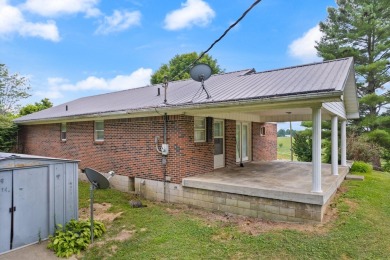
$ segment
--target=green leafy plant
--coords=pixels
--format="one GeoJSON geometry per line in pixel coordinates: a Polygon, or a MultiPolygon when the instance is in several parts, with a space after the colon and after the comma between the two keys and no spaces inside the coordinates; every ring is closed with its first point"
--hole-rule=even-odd
{"type": "Polygon", "coordinates": [[[294,153],[297,157],[299,161],[310,162],[312,159],[312,142],[311,137],[301,132],[297,132],[295,136],[294,142],[292,148],[294,153]]]}
{"type": "Polygon", "coordinates": [[[373,169],[373,167],[371,165],[361,161],[355,161],[352,166],[351,168],[351,172],[366,173],[371,173],[373,169]]]}
{"type": "MultiPolygon", "coordinates": [[[[89,220],[85,221],[81,220],[70,220],[64,227],[58,223],[54,236],[49,236],[50,241],[47,247],[55,252],[58,257],[65,257],[67,258],[74,254],[79,254],[81,250],[85,250],[90,243],[91,234],[90,230],[91,224],[89,220]]],[[[101,237],[106,230],[106,229],[103,223],[98,221],[94,221],[94,237],[97,238],[101,237]]]]}

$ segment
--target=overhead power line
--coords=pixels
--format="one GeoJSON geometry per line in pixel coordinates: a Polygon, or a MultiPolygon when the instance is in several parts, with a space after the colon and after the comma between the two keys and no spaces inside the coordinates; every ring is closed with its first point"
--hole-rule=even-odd
{"type": "Polygon", "coordinates": [[[180,72],[174,77],[171,80],[173,81],[183,73],[188,70],[197,62],[207,53],[221,40],[226,36],[229,31],[233,28],[250,12],[257,4],[261,2],[261,0],[256,0],[238,19],[225,30],[223,34],[210,45],[205,51],[201,53],[199,57],[195,60],[185,69],[180,72]]]}

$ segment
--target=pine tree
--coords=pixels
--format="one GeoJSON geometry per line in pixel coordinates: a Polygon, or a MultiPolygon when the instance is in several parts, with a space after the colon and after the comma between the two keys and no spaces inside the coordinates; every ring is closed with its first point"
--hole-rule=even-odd
{"type": "Polygon", "coordinates": [[[355,63],[355,70],[357,74],[358,90],[358,94],[360,98],[360,112],[363,119],[362,126],[367,127],[367,130],[373,130],[378,127],[375,122],[375,118],[384,110],[389,103],[390,96],[389,91],[384,85],[390,81],[390,2],[387,0],[337,0],[338,8],[328,7],[328,17],[326,21],[320,23],[320,29],[324,34],[317,46],[318,54],[326,60],[347,57],[354,57],[355,63]]]}
{"type": "Polygon", "coordinates": [[[328,7],[328,17],[325,21],[320,23],[320,29],[323,34],[323,36],[316,47],[318,54],[326,60],[348,57],[354,57],[360,108],[360,114],[361,118],[352,124],[354,130],[361,134],[371,132],[365,136],[373,142],[376,142],[384,148],[384,153],[390,148],[387,144],[390,138],[389,115],[390,91],[386,86],[390,81],[390,0],[337,0],[338,8],[328,7]]]}

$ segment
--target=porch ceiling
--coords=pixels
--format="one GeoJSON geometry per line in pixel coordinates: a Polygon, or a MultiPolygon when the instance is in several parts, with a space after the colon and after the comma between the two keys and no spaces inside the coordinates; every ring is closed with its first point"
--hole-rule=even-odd
{"type": "MultiPolygon", "coordinates": [[[[286,108],[272,108],[252,110],[252,109],[234,112],[197,113],[193,113],[193,115],[198,116],[210,116],[216,118],[228,119],[235,120],[245,121],[262,122],[277,122],[298,121],[312,121],[312,109],[309,107],[296,108],[292,107],[291,108],[285,107],[286,108]]],[[[330,120],[333,113],[324,106],[322,110],[322,116],[323,120],[330,120]]],[[[338,115],[343,118],[345,118],[341,115],[338,115]]]]}

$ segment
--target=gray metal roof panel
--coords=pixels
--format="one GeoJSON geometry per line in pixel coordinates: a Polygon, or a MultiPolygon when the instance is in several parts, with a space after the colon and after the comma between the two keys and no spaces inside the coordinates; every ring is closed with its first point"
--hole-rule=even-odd
{"type": "MultiPolygon", "coordinates": [[[[169,83],[167,98],[169,106],[182,106],[189,103],[193,104],[212,103],[234,100],[246,100],[274,96],[298,95],[302,93],[343,90],[348,74],[353,62],[353,58],[345,58],[336,60],[260,72],[254,72],[254,70],[245,70],[221,74],[213,75],[204,83],[212,98],[206,100],[206,94],[201,91],[201,83],[189,79],[169,83]]],[[[133,110],[167,106],[163,103],[164,97],[164,89],[159,85],[154,85],[80,98],[42,111],[41,111],[16,119],[16,123],[20,122],[35,121],[66,117],[133,110]],[[161,87],[161,95],[157,96],[157,87],[161,87]]]]}

